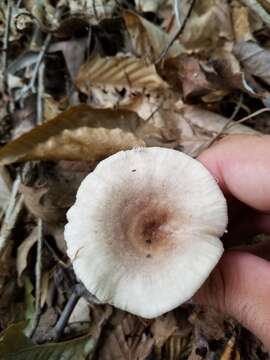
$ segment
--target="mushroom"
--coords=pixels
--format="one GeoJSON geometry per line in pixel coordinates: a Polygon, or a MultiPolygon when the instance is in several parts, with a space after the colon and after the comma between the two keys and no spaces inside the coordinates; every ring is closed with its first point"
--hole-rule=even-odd
{"type": "Polygon", "coordinates": [[[227,207],[225,199],[214,178],[200,162],[176,150],[155,147],[128,150],[119,152],[100,162],[94,171],[85,178],[79,187],[75,204],[70,209],[67,214],[68,222],[65,228],[65,238],[67,245],[67,253],[72,260],[75,273],[89,291],[104,303],[109,303],[121,309],[146,318],[153,318],[171,310],[189,300],[204,282],[219,260],[223,252],[223,245],[219,239],[225,231],[227,224],[227,207]]]}

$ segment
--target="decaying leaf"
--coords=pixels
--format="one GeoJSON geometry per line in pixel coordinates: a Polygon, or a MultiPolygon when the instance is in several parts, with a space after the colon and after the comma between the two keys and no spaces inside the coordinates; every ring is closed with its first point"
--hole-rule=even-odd
{"type": "Polygon", "coordinates": [[[233,40],[233,32],[230,17],[230,9],[227,0],[201,0],[196,2],[189,20],[186,25],[183,35],[181,38],[182,43],[191,51],[199,52],[203,51],[209,53],[223,44],[225,40],[233,40]]]}
{"type": "Polygon", "coordinates": [[[168,86],[157,73],[154,65],[150,64],[146,64],[146,60],[124,55],[120,55],[113,57],[107,57],[103,58],[99,56],[94,57],[80,68],[76,83],[81,91],[89,95],[91,94],[91,87],[99,86],[107,89],[116,88],[119,92],[123,89],[130,89],[134,91],[149,92],[156,90],[165,90],[168,86]]]}
{"type": "MultiPolygon", "coordinates": [[[[24,197],[24,202],[28,210],[37,218],[41,218],[46,226],[43,230],[51,235],[61,236],[63,239],[62,227],[66,219],[66,212],[70,206],[74,203],[77,190],[83,178],[93,170],[94,164],[86,162],[59,161],[58,163],[51,164],[43,163],[39,164],[37,171],[38,175],[36,179],[32,180],[31,184],[21,184],[20,190],[24,197]],[[59,197],[59,193],[61,193],[61,197],[59,197]]],[[[59,246],[59,242],[65,244],[64,240],[57,242],[59,246]]],[[[59,249],[63,249],[61,245],[59,249]]]]}
{"type": "MultiPolygon", "coordinates": [[[[126,11],[123,15],[124,20],[132,42],[132,47],[135,55],[146,58],[153,62],[158,59],[163,49],[167,46],[171,39],[171,36],[165,32],[159,27],[150,22],[144,18],[139,16],[135,13],[126,11]]],[[[170,58],[175,57],[183,53],[184,49],[180,42],[176,40],[169,49],[166,55],[166,59],[170,58]]]]}
{"type": "Polygon", "coordinates": [[[258,43],[250,41],[246,42],[237,43],[234,47],[234,53],[249,74],[256,76],[269,85],[270,83],[270,51],[261,47],[258,43]]]}
{"type": "Polygon", "coordinates": [[[248,8],[244,6],[236,6],[232,8],[232,20],[235,37],[236,41],[239,42],[252,40],[253,38],[250,21],[249,12],[248,8]]]}
{"type": "Polygon", "coordinates": [[[125,360],[130,359],[143,360],[150,354],[153,344],[153,339],[145,334],[144,331],[145,328],[140,320],[134,316],[128,314],[122,318],[122,320],[114,328],[110,330],[104,340],[103,346],[101,348],[99,354],[99,358],[103,360],[125,360]]]}
{"type": "Polygon", "coordinates": [[[22,286],[23,284],[21,277],[24,270],[26,269],[27,265],[27,258],[30,251],[33,246],[37,241],[38,234],[37,227],[34,227],[30,234],[29,235],[21,244],[18,248],[17,251],[16,268],[17,266],[17,277],[19,285],[22,286]]]}
{"type": "Polygon", "coordinates": [[[19,360],[55,360],[59,359],[72,360],[76,359],[79,360],[86,360],[93,351],[95,347],[95,341],[88,335],[69,341],[57,343],[50,343],[43,345],[35,345],[22,333],[22,324],[13,324],[2,334],[0,345],[0,360],[10,360],[14,359],[19,360]]]}
{"type": "Polygon", "coordinates": [[[135,113],[128,111],[97,110],[81,104],[80,106],[72,108],[53,119],[39,126],[3,147],[0,151],[0,164],[8,164],[13,162],[37,159],[44,160],[78,160],[95,161],[112,154],[117,151],[130,148],[134,146],[143,146],[144,142],[137,137],[136,133],[142,122],[135,113]]]}

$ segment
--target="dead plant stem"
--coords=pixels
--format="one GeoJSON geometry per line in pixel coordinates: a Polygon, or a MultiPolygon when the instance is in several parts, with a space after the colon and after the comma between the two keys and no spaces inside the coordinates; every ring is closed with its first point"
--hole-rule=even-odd
{"type": "Polygon", "coordinates": [[[191,0],[191,3],[186,16],[181,25],[174,35],[173,34],[172,38],[166,46],[162,51],[158,58],[155,62],[157,64],[161,62],[166,56],[168,52],[168,51],[178,37],[181,35],[185,28],[187,22],[191,14],[196,1],[197,0],[191,0]]]}
{"type": "Polygon", "coordinates": [[[5,93],[7,90],[7,72],[8,56],[9,42],[10,28],[11,24],[12,8],[11,0],[9,0],[8,3],[6,13],[6,23],[4,35],[3,44],[3,52],[2,61],[3,81],[3,87],[5,93]]]}

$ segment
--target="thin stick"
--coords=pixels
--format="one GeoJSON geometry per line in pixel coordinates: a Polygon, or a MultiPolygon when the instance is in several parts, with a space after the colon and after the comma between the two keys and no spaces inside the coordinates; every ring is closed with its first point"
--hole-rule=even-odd
{"type": "Polygon", "coordinates": [[[21,195],[17,198],[18,193],[21,182],[19,175],[14,182],[13,184],[10,198],[9,203],[6,209],[4,218],[0,231],[0,252],[2,251],[8,239],[15,224],[19,214],[23,206],[23,196],[21,195]]]}
{"type": "Polygon", "coordinates": [[[40,65],[40,67],[38,73],[38,83],[37,102],[37,123],[39,126],[42,122],[43,118],[43,103],[44,85],[44,72],[45,68],[44,63],[43,61],[40,65]]]}
{"type": "Polygon", "coordinates": [[[38,230],[37,251],[37,257],[35,269],[35,275],[36,279],[35,284],[35,312],[33,320],[32,325],[31,331],[29,337],[33,337],[38,325],[41,313],[41,288],[42,266],[42,258],[43,236],[43,226],[42,221],[39,217],[37,226],[38,230]]]}
{"type": "Polygon", "coordinates": [[[36,92],[35,85],[36,81],[38,77],[39,69],[45,55],[47,49],[51,40],[52,36],[51,34],[48,34],[43,45],[39,54],[37,60],[31,79],[28,85],[21,94],[19,99],[25,97],[28,93],[30,90],[33,94],[34,93],[36,92]]]}
{"type": "Polygon", "coordinates": [[[85,291],[85,288],[80,284],[76,284],[70,297],[56,324],[49,335],[49,339],[47,340],[52,340],[56,341],[60,339],[61,335],[62,335],[70,317],[74,309],[80,298],[84,295],[85,291]]]}
{"type": "Polygon", "coordinates": [[[228,128],[230,124],[231,124],[238,113],[242,105],[243,101],[243,95],[241,92],[239,100],[235,109],[234,110],[233,114],[231,116],[226,122],[222,128],[217,133],[207,144],[203,144],[197,151],[197,156],[204,150],[208,148],[225,132],[228,128]]]}
{"type": "MultiPolygon", "coordinates": [[[[42,261],[43,239],[43,222],[41,218],[38,218],[38,224],[37,222],[38,232],[37,251],[37,255],[35,271],[35,312],[30,333],[30,337],[34,337],[33,336],[38,326],[41,314],[41,290],[42,268],[42,261]]],[[[37,105],[37,124],[40,125],[43,119],[43,104],[44,82],[44,64],[45,63],[41,62],[38,69],[38,82],[37,105]]]]}
{"type": "Polygon", "coordinates": [[[162,61],[162,60],[167,54],[169,49],[177,38],[181,35],[191,14],[196,1],[197,0],[191,0],[191,3],[187,14],[181,26],[180,27],[172,37],[172,38],[170,41],[162,51],[158,58],[155,62],[156,64],[162,61]]]}
{"type": "Polygon", "coordinates": [[[7,9],[6,14],[6,24],[3,42],[4,52],[3,50],[2,62],[3,80],[3,84],[4,92],[6,92],[7,86],[7,73],[8,55],[9,40],[10,30],[11,20],[12,12],[12,8],[11,1],[8,1],[7,9]]]}
{"type": "Polygon", "coordinates": [[[239,111],[242,105],[243,101],[243,95],[241,92],[240,97],[237,106],[236,106],[234,111],[230,118],[227,121],[218,133],[211,139],[207,145],[207,148],[211,146],[228,128],[235,118],[239,111]]]}
{"type": "Polygon", "coordinates": [[[174,0],[174,10],[176,22],[178,28],[181,28],[181,7],[180,2],[181,4],[181,0],[174,0]]]}
{"type": "Polygon", "coordinates": [[[229,125],[228,128],[232,128],[234,126],[238,124],[240,124],[248,120],[261,114],[265,112],[270,112],[270,108],[265,108],[261,109],[241,119],[229,125]]]}

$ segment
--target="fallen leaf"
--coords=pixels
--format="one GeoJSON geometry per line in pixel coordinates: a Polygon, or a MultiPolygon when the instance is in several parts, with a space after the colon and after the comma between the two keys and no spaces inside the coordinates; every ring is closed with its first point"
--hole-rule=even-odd
{"type": "Polygon", "coordinates": [[[260,45],[255,42],[250,41],[246,42],[237,43],[234,47],[234,51],[233,49],[235,55],[244,67],[245,70],[250,74],[259,78],[263,81],[269,85],[270,83],[270,51],[261,47],[260,45]]]}
{"type": "Polygon", "coordinates": [[[241,358],[239,352],[236,347],[236,340],[234,336],[228,340],[228,341],[222,354],[220,358],[220,360],[241,360],[241,358]]]}
{"type": "Polygon", "coordinates": [[[18,360],[54,360],[58,359],[73,360],[86,360],[88,357],[94,350],[96,344],[94,340],[88,335],[68,341],[56,343],[50,343],[42,345],[35,345],[22,333],[22,324],[13,324],[2,334],[2,338],[0,344],[0,360],[11,360],[15,358],[18,360]]]}
{"type": "Polygon", "coordinates": [[[240,5],[237,4],[236,6],[232,7],[232,22],[236,41],[238,42],[247,41],[254,39],[252,32],[250,23],[249,10],[247,7],[240,5]]]}
{"type": "Polygon", "coordinates": [[[176,335],[169,338],[164,347],[163,352],[163,357],[160,358],[160,360],[166,359],[175,360],[184,360],[188,359],[189,360],[189,356],[191,352],[192,344],[192,337],[190,333],[188,336],[183,336],[179,335],[179,336],[176,335]]]}
{"type": "Polygon", "coordinates": [[[60,161],[53,164],[40,163],[35,171],[37,174],[36,179],[31,181],[30,185],[22,184],[21,183],[20,190],[24,197],[24,202],[28,210],[37,218],[41,218],[45,225],[44,230],[47,234],[56,235],[57,239],[55,239],[58,247],[61,251],[67,248],[59,245],[65,244],[64,240],[60,241],[59,236],[63,237],[63,226],[66,220],[66,212],[70,206],[74,203],[78,188],[85,176],[89,174],[93,169],[95,164],[83,162],[60,161]],[[61,197],[59,197],[59,193],[62,193],[61,197]],[[60,235],[58,233],[60,229],[60,235]]]}
{"type": "MultiPolygon", "coordinates": [[[[144,18],[132,12],[126,11],[122,14],[131,39],[132,45],[133,50],[136,56],[147,58],[152,62],[158,59],[163,49],[167,46],[171,39],[171,36],[164,31],[159,27],[150,22],[144,18]]],[[[173,58],[183,53],[184,49],[178,40],[176,40],[169,49],[166,55],[165,59],[173,58]]]]}
{"type": "Polygon", "coordinates": [[[103,360],[126,360],[130,359],[139,360],[144,360],[150,353],[153,346],[153,339],[145,334],[144,331],[145,328],[140,320],[134,316],[127,313],[119,323],[112,329],[108,332],[107,337],[104,333],[105,338],[103,338],[103,345],[100,349],[99,354],[99,358],[103,360]]]}
{"type": "Polygon", "coordinates": [[[178,327],[177,325],[177,321],[176,320],[173,312],[170,312],[166,314],[157,318],[153,323],[150,328],[153,337],[155,342],[155,346],[161,348],[164,344],[176,331],[178,327]]]}
{"type": "Polygon", "coordinates": [[[18,161],[23,161],[36,159],[43,160],[76,160],[97,161],[118,151],[130,148],[134,146],[143,146],[144,142],[137,137],[136,133],[143,121],[134,113],[129,111],[96,110],[84,105],[79,106],[71,108],[58,116],[37,127],[3,147],[0,151],[0,165],[9,164],[18,161]]]}
{"type": "Polygon", "coordinates": [[[113,57],[107,57],[103,58],[99,56],[93,58],[82,66],[77,77],[76,84],[81,91],[89,95],[91,94],[91,87],[100,86],[106,89],[115,88],[119,91],[123,89],[130,89],[134,91],[147,92],[158,90],[165,90],[168,86],[157,73],[154,65],[150,64],[146,64],[146,60],[120,54],[113,57]]]}
{"type": "Polygon", "coordinates": [[[21,287],[23,285],[22,276],[23,271],[26,269],[27,265],[27,258],[30,251],[33,246],[37,241],[38,232],[37,227],[34,227],[30,234],[29,235],[20,245],[17,250],[16,266],[17,270],[17,277],[18,283],[21,287]]]}
{"type": "Polygon", "coordinates": [[[196,2],[193,9],[184,31],[181,37],[181,41],[185,47],[191,51],[198,52],[203,52],[210,54],[218,47],[223,45],[224,41],[229,40],[229,41],[233,40],[233,32],[230,13],[230,8],[226,0],[201,0],[196,2]]]}

